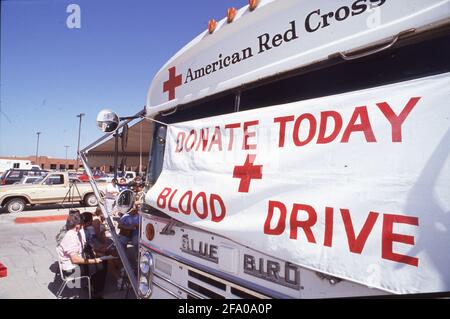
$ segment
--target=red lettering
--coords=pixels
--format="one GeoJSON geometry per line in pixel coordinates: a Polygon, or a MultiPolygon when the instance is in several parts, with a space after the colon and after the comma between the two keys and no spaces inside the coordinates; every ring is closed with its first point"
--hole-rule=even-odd
{"type": "Polygon", "coordinates": [[[325,210],[325,227],[324,242],[324,246],[331,247],[332,247],[333,226],[333,217],[334,213],[332,207],[326,207],[325,210]]]}
{"type": "Polygon", "coordinates": [[[275,124],[276,123],[280,123],[279,136],[279,148],[284,147],[285,142],[285,138],[286,124],[288,122],[294,121],[295,117],[292,115],[290,116],[278,117],[274,119],[275,124]]]}
{"type": "Polygon", "coordinates": [[[180,198],[179,205],[179,209],[183,214],[190,215],[191,211],[192,192],[193,191],[188,191],[180,198]],[[185,199],[186,198],[187,198],[186,209],[183,208],[183,202],[185,199]]]}
{"type": "Polygon", "coordinates": [[[390,106],[387,102],[377,103],[377,105],[387,119],[390,123],[392,128],[392,142],[402,142],[402,125],[409,114],[421,98],[422,97],[412,97],[407,104],[398,116],[396,115],[390,106]]]}
{"type": "Polygon", "coordinates": [[[219,195],[215,194],[211,194],[210,198],[210,202],[211,216],[212,214],[211,220],[214,222],[218,222],[222,221],[225,216],[226,212],[226,208],[224,203],[222,199],[219,195]],[[214,202],[218,203],[220,207],[220,214],[217,214],[216,209],[214,202]]]}
{"type": "Polygon", "coordinates": [[[413,266],[418,267],[419,259],[414,257],[409,256],[396,253],[393,252],[393,242],[398,242],[410,245],[414,245],[415,241],[413,236],[406,235],[393,233],[393,224],[398,223],[407,224],[417,226],[419,225],[419,219],[416,217],[389,214],[385,214],[383,219],[382,238],[382,258],[390,260],[401,263],[408,264],[413,266]]]}
{"type": "Polygon", "coordinates": [[[188,152],[192,150],[193,149],[197,139],[197,135],[195,130],[191,130],[187,138],[186,137],[185,148],[186,152],[188,152]],[[193,141],[192,141],[191,145],[189,145],[189,141],[191,138],[192,137],[193,137],[193,141]]]}
{"type": "Polygon", "coordinates": [[[201,145],[202,147],[202,151],[206,151],[207,146],[208,142],[209,134],[209,128],[204,128],[206,129],[201,129],[200,134],[200,136],[196,149],[197,152],[199,149],[201,145]],[[206,135],[205,133],[206,130],[206,135]]]}
{"type": "Polygon", "coordinates": [[[303,146],[307,144],[314,138],[317,126],[317,122],[313,115],[309,113],[305,113],[298,117],[299,118],[295,121],[293,135],[293,139],[296,146],[303,146]],[[301,122],[306,118],[309,122],[309,131],[308,136],[304,141],[300,141],[299,130],[300,132],[300,126],[301,122]]]}
{"type": "Polygon", "coordinates": [[[326,112],[321,112],[321,116],[319,132],[317,143],[318,144],[325,144],[330,143],[335,140],[335,139],[339,133],[342,128],[343,121],[341,116],[338,112],[332,111],[324,111],[326,112]],[[332,132],[331,132],[329,136],[325,136],[329,118],[332,118],[334,121],[334,128],[332,132]]]}
{"type": "Polygon", "coordinates": [[[374,226],[379,214],[375,212],[370,212],[369,215],[358,236],[355,236],[355,232],[354,229],[349,210],[347,209],[340,209],[346,232],[349,246],[349,249],[351,252],[361,254],[364,247],[367,239],[374,226]]]}
{"type": "Polygon", "coordinates": [[[248,139],[256,136],[256,132],[249,132],[248,130],[250,126],[254,126],[259,124],[259,122],[257,119],[256,121],[252,121],[246,122],[243,124],[244,133],[243,146],[243,150],[251,150],[256,149],[256,144],[249,144],[249,143],[248,139]]]}
{"type": "Polygon", "coordinates": [[[172,189],[167,187],[162,190],[162,191],[159,195],[157,199],[157,206],[163,209],[166,207],[166,200],[167,196],[171,193],[172,189]]]}
{"type": "Polygon", "coordinates": [[[194,198],[193,205],[193,209],[196,214],[200,219],[204,219],[207,218],[208,214],[208,210],[207,199],[205,192],[201,192],[194,198]],[[203,208],[203,212],[198,211],[198,207],[197,203],[200,198],[202,199],[203,208]]]}
{"type": "Polygon", "coordinates": [[[175,152],[181,152],[183,150],[183,146],[185,138],[185,133],[183,132],[179,132],[177,136],[177,144],[175,152]]]}
{"type": "Polygon", "coordinates": [[[180,212],[178,210],[178,209],[172,206],[172,201],[175,195],[178,191],[176,188],[175,190],[171,195],[169,199],[168,206],[169,211],[176,213],[180,212]]]}
{"type": "Polygon", "coordinates": [[[313,207],[308,205],[300,204],[294,204],[291,214],[290,221],[290,239],[297,239],[297,230],[299,227],[303,228],[305,234],[309,243],[316,243],[311,227],[317,222],[317,214],[313,207]],[[308,219],[304,221],[298,221],[297,216],[299,211],[305,211],[308,215],[308,219]]]}
{"type": "Polygon", "coordinates": [[[282,203],[278,201],[269,201],[268,213],[264,226],[264,233],[270,235],[280,235],[284,232],[285,228],[285,223],[287,212],[286,206],[282,203]],[[276,208],[280,211],[280,216],[276,226],[273,230],[271,227],[271,223],[274,213],[274,209],[276,208]]]}
{"type": "Polygon", "coordinates": [[[240,123],[235,123],[231,124],[225,125],[225,129],[230,129],[230,138],[229,143],[228,150],[232,150],[232,148],[234,140],[234,129],[240,127],[240,123]]]}
{"type": "Polygon", "coordinates": [[[222,151],[222,138],[220,128],[221,127],[217,126],[215,128],[215,132],[212,138],[208,151],[212,151],[211,150],[213,146],[214,145],[218,145],[219,149],[219,151],[222,151]]]}
{"type": "Polygon", "coordinates": [[[351,119],[344,133],[342,138],[341,143],[348,143],[350,136],[353,132],[363,132],[365,136],[367,142],[377,142],[373,132],[368,115],[367,108],[365,105],[360,107],[356,107],[353,114],[351,119]],[[355,124],[359,117],[361,120],[361,124],[355,124]]]}

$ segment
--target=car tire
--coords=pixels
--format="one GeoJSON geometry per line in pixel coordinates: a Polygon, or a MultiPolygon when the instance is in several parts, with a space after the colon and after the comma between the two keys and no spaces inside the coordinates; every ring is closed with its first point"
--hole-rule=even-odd
{"type": "Polygon", "coordinates": [[[9,213],[19,213],[25,210],[26,205],[26,201],[24,199],[20,198],[15,198],[10,200],[9,200],[6,205],[6,211],[9,213]]]}
{"type": "Polygon", "coordinates": [[[84,204],[89,207],[93,207],[98,206],[98,201],[94,194],[89,194],[85,196],[84,200],[84,204]]]}

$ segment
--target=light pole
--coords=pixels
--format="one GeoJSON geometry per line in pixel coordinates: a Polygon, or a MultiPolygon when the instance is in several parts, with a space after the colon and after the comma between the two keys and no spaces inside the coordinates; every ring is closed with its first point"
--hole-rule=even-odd
{"type": "Polygon", "coordinates": [[[66,154],[65,152],[66,155],[65,160],[66,160],[65,167],[66,165],[66,169],[67,171],[68,164],[67,160],[68,162],[68,148],[71,146],[67,145],[65,146],[64,146],[66,150],[66,154]]]}
{"type": "Polygon", "coordinates": [[[68,158],[68,148],[71,146],[67,145],[63,147],[67,148],[66,149],[66,154],[65,152],[66,156],[65,158],[67,162],[68,158]]]}
{"type": "Polygon", "coordinates": [[[76,168],[78,171],[79,165],[79,158],[80,142],[81,129],[82,117],[86,115],[83,113],[81,113],[76,116],[80,118],[79,123],[79,127],[78,140],[77,155],[77,159],[76,168]]]}
{"type": "Polygon", "coordinates": [[[39,146],[40,134],[43,132],[38,132],[36,133],[37,135],[37,140],[36,155],[35,161],[37,165],[39,165],[38,160],[39,146]]]}

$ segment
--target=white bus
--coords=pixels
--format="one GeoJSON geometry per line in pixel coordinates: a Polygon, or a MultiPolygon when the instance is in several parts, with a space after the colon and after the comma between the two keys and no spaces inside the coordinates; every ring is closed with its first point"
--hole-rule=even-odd
{"type": "MultiPolygon", "coordinates": [[[[209,28],[189,43],[164,65],[154,78],[148,93],[145,117],[156,120],[154,131],[147,181],[146,204],[141,214],[140,265],[138,276],[140,298],[319,298],[381,295],[399,293],[449,291],[449,270],[443,270],[442,288],[435,290],[395,290],[370,284],[370,280],[352,280],[351,276],[340,276],[333,272],[294,262],[289,253],[258,248],[218,230],[199,227],[156,206],[150,195],[153,185],[158,185],[165,158],[167,124],[172,124],[225,115],[240,118],[239,112],[257,110],[263,115],[268,110],[282,110],[285,105],[298,102],[307,109],[308,101],[330,96],[346,98],[348,93],[384,87],[401,90],[405,82],[447,75],[450,70],[450,1],[436,0],[353,0],[337,1],[264,0],[255,1],[235,12],[230,9],[228,17],[216,23],[210,21],[209,28]]],[[[449,177],[448,164],[442,173],[449,177]]],[[[329,164],[333,163],[333,154],[329,153],[329,164]]],[[[329,269],[337,266],[328,260],[329,269]]],[[[401,200],[393,195],[390,201],[401,200]]],[[[448,120],[441,125],[449,128],[448,120]]],[[[448,251],[443,254],[448,260],[448,251]]],[[[445,206],[449,198],[444,198],[445,206]]]]}

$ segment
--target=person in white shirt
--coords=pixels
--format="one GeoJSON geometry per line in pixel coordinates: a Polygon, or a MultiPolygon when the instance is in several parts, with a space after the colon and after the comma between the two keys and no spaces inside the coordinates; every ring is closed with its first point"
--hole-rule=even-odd
{"type": "Polygon", "coordinates": [[[113,209],[114,211],[114,207],[116,199],[119,194],[119,190],[117,184],[117,179],[113,179],[107,186],[106,188],[105,201],[106,208],[109,215],[115,215],[113,209]]]}
{"type": "Polygon", "coordinates": [[[65,276],[69,276],[76,272],[83,274],[89,271],[84,267],[79,266],[93,264],[97,265],[95,273],[91,277],[92,285],[94,289],[94,293],[93,294],[94,298],[101,298],[101,294],[104,288],[106,272],[106,264],[99,258],[88,258],[83,256],[84,244],[80,231],[81,227],[81,215],[74,213],[69,215],[66,224],[67,231],[64,237],[58,247],[58,251],[62,270],[65,276]]]}

